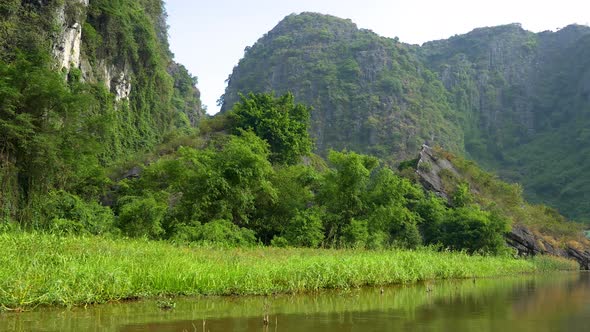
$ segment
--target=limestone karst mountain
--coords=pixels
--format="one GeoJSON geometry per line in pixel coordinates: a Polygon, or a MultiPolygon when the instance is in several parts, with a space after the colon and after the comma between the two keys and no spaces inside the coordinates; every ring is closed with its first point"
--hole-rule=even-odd
{"type": "Polygon", "coordinates": [[[418,46],[379,36],[369,30],[359,29],[351,21],[314,13],[290,14],[253,45],[246,48],[244,56],[231,74],[223,100],[222,111],[228,111],[238,99],[238,93],[273,91],[280,94],[291,90],[298,101],[312,106],[312,133],[319,152],[343,148],[375,154],[396,162],[414,155],[423,143],[441,146],[448,150],[464,154],[508,180],[523,183],[527,196],[534,201],[547,203],[573,219],[586,220],[590,218],[590,181],[586,175],[590,170],[590,136],[587,129],[590,122],[590,27],[571,25],[555,32],[531,33],[517,24],[476,29],[469,33],[418,46]]]}

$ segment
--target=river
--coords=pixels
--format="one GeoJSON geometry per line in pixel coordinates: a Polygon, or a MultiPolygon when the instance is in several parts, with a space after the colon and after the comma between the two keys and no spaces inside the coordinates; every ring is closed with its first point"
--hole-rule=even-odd
{"type": "Polygon", "coordinates": [[[365,331],[519,331],[590,331],[590,273],[580,272],[491,279],[434,281],[404,286],[328,291],[313,294],[248,297],[206,297],[173,299],[176,308],[169,310],[160,309],[161,301],[151,300],[73,308],[43,308],[23,313],[0,313],[0,331],[188,331],[319,331],[334,332],[365,331]]]}

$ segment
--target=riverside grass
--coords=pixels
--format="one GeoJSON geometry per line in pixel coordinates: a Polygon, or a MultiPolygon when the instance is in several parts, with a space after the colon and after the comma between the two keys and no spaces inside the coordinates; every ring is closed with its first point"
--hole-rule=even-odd
{"type": "Polygon", "coordinates": [[[195,295],[260,295],[278,293],[293,293],[332,288],[348,288],[417,282],[421,280],[499,276],[526,273],[579,269],[575,262],[546,257],[529,260],[514,259],[509,257],[483,257],[454,252],[436,252],[428,249],[375,251],[361,250],[287,249],[264,247],[227,249],[183,246],[139,239],[111,239],[103,237],[67,237],[35,233],[0,233],[0,307],[6,310],[20,310],[42,305],[70,306],[158,296],[195,295]]]}

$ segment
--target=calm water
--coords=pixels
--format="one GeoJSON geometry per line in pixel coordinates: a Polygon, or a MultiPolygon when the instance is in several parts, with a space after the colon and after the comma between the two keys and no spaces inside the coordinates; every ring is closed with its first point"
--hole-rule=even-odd
{"type": "Polygon", "coordinates": [[[324,331],[333,332],[362,331],[535,331],[590,331],[590,273],[564,273],[547,275],[512,278],[433,282],[411,286],[380,289],[369,289],[325,292],[310,295],[232,298],[196,298],[176,299],[176,308],[168,311],[160,310],[155,301],[114,304],[72,309],[48,309],[18,314],[0,314],[0,331],[211,331],[324,331]],[[269,325],[265,326],[262,319],[268,314],[269,325]]]}

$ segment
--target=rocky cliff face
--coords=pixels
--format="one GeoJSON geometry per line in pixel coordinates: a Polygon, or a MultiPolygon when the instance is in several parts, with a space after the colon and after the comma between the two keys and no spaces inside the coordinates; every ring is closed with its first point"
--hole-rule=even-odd
{"type": "Polygon", "coordinates": [[[437,72],[446,89],[454,95],[454,108],[466,115],[464,125],[466,129],[466,147],[468,152],[479,157],[484,157],[502,150],[506,146],[525,140],[528,136],[534,133],[534,121],[532,99],[534,78],[537,74],[540,65],[536,57],[537,36],[533,33],[524,30],[517,24],[503,26],[477,29],[465,35],[458,36],[445,40],[430,42],[423,45],[418,52],[430,68],[437,72]],[[493,138],[493,148],[487,146],[487,138],[493,138]]]}
{"type": "Polygon", "coordinates": [[[477,29],[467,34],[424,44],[417,52],[429,68],[435,71],[451,95],[454,108],[464,115],[465,149],[469,156],[489,168],[494,169],[504,178],[524,184],[528,198],[538,202],[548,203],[570,217],[582,219],[590,219],[590,210],[583,201],[590,190],[590,183],[581,176],[589,167],[588,162],[576,157],[582,150],[586,154],[590,136],[582,133],[589,123],[585,113],[590,107],[588,90],[590,73],[590,63],[587,59],[590,51],[590,27],[572,25],[555,32],[544,32],[536,34],[524,30],[517,24],[497,27],[477,29]],[[568,176],[563,175],[564,168],[568,170],[568,176]]]}
{"type": "Polygon", "coordinates": [[[59,69],[64,68],[69,71],[70,67],[76,68],[80,66],[80,62],[82,35],[83,16],[89,3],[89,0],[71,0],[73,1],[63,3],[57,11],[56,20],[57,25],[61,28],[55,41],[53,47],[53,54],[59,65],[59,69]]]}
{"type": "MultiPolygon", "coordinates": [[[[575,260],[580,264],[581,269],[586,270],[590,270],[590,247],[585,246],[578,244],[573,244],[559,245],[557,241],[551,236],[517,223],[511,226],[511,231],[505,235],[507,245],[516,250],[520,256],[531,256],[548,254],[575,260]]],[[[450,196],[449,189],[445,187],[444,173],[451,174],[456,177],[461,178],[460,172],[448,159],[441,157],[425,144],[420,151],[416,172],[422,185],[425,189],[433,192],[448,201],[450,196]]]]}
{"type": "Polygon", "coordinates": [[[115,96],[116,101],[121,101],[128,100],[131,90],[130,68],[126,65],[118,65],[107,59],[97,59],[94,66],[88,61],[88,55],[82,52],[82,27],[86,23],[89,0],[70,0],[64,2],[58,7],[55,18],[56,24],[59,28],[57,35],[53,41],[52,52],[57,64],[59,70],[64,70],[67,74],[72,69],[81,70],[83,79],[92,82],[102,81],[105,85],[115,96]]]}
{"type": "Polygon", "coordinates": [[[448,159],[437,157],[429,146],[423,145],[420,151],[416,172],[419,176],[420,182],[426,190],[433,192],[438,196],[448,201],[450,200],[449,194],[447,188],[445,188],[443,181],[441,177],[441,172],[449,172],[455,176],[459,176],[459,173],[448,159]]]}
{"type": "Polygon", "coordinates": [[[372,153],[388,158],[403,158],[414,154],[424,142],[432,140],[452,151],[461,151],[463,144],[461,131],[456,122],[455,116],[444,97],[444,89],[432,73],[427,69],[411,54],[410,47],[395,40],[381,37],[368,30],[359,29],[351,21],[318,14],[306,13],[287,17],[253,46],[246,49],[245,55],[231,75],[223,101],[222,111],[228,111],[238,99],[238,93],[275,91],[279,95],[291,90],[297,101],[313,106],[311,133],[321,154],[330,148],[339,149],[343,148],[372,153]]]}
{"type": "MultiPolygon", "coordinates": [[[[132,49],[125,50],[129,45],[118,44],[125,41],[119,39],[127,39],[128,43],[137,44],[139,40],[129,40],[125,30],[118,31],[116,26],[130,24],[118,22],[116,17],[110,15],[104,10],[110,5],[102,0],[91,3],[87,0],[67,0],[57,6],[55,13],[55,24],[59,29],[53,38],[52,53],[56,61],[58,69],[69,73],[72,69],[81,71],[82,79],[92,83],[102,83],[114,96],[117,102],[129,101],[135,81],[141,80],[139,72],[147,69],[153,71],[159,66],[154,63],[156,55],[167,67],[170,74],[175,81],[174,85],[177,89],[180,84],[178,80],[186,80],[182,75],[191,77],[187,70],[181,71],[175,70],[179,65],[173,62],[168,47],[165,19],[165,14],[162,1],[152,1],[143,8],[135,3],[135,10],[143,10],[147,12],[145,17],[140,19],[150,19],[152,26],[146,27],[154,32],[142,37],[134,37],[147,39],[142,47],[154,49],[154,44],[160,44],[155,47],[161,49],[157,53],[143,59],[138,59],[134,53],[141,51],[132,49]]],[[[192,98],[199,101],[191,104],[191,109],[180,109],[191,121],[194,125],[204,114],[199,98],[200,94],[193,81],[187,89],[192,89],[192,98]]],[[[148,51],[144,49],[142,52],[147,55],[148,51]]]]}

